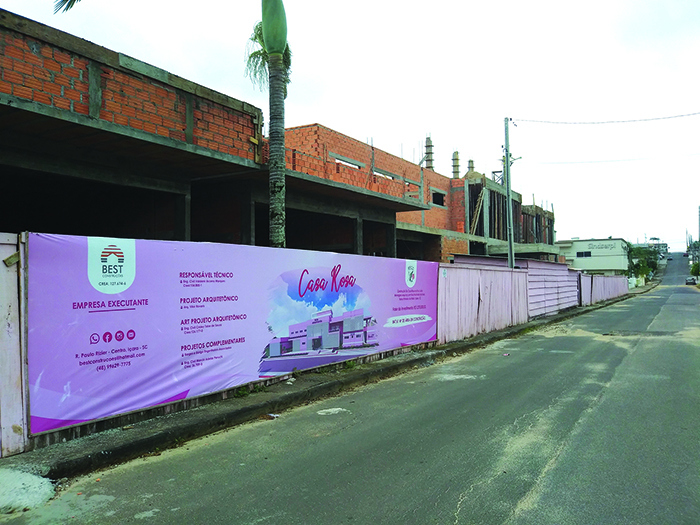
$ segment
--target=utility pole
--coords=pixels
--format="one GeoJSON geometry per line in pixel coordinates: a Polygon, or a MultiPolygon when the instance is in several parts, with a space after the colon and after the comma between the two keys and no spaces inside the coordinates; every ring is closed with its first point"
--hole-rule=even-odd
{"type": "Polygon", "coordinates": [[[512,269],[514,266],[514,250],[513,227],[513,215],[511,189],[511,174],[510,167],[512,164],[509,146],[509,118],[504,118],[505,128],[505,145],[504,168],[504,176],[506,184],[507,212],[507,225],[508,247],[508,267],[512,269]]]}

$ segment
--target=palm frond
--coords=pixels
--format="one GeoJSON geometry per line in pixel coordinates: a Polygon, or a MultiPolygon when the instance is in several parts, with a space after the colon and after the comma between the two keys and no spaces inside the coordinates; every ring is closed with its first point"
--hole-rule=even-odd
{"type": "Polygon", "coordinates": [[[262,22],[258,22],[255,26],[246,46],[246,60],[245,75],[250,78],[254,85],[257,85],[262,90],[267,87],[268,81],[268,71],[267,67],[268,61],[268,55],[264,47],[264,43],[262,33],[262,22]]]}
{"type": "MultiPolygon", "coordinates": [[[[258,22],[254,28],[246,46],[246,60],[245,75],[250,78],[254,85],[256,85],[262,90],[267,88],[269,75],[268,68],[269,56],[265,48],[262,27],[262,22],[258,22]]],[[[290,77],[292,53],[287,43],[283,57],[283,63],[285,67],[284,77],[285,85],[285,99],[287,94],[286,87],[291,81],[290,77]]]]}
{"type": "Polygon", "coordinates": [[[268,70],[267,66],[268,62],[268,57],[262,48],[248,54],[247,62],[245,70],[245,75],[250,78],[254,85],[259,86],[261,90],[267,87],[268,83],[268,70]]]}
{"type": "Polygon", "coordinates": [[[81,0],[55,0],[54,5],[54,14],[56,14],[60,11],[66,12],[72,8],[76,3],[81,0]]]}

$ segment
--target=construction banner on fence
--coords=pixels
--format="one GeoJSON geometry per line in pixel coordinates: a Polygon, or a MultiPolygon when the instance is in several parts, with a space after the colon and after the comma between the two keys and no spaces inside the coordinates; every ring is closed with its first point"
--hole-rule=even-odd
{"type": "Polygon", "coordinates": [[[28,246],[28,367],[31,433],[38,433],[223,390],[254,381],[406,345],[436,340],[437,263],[252,246],[37,234],[30,234],[28,246]]]}

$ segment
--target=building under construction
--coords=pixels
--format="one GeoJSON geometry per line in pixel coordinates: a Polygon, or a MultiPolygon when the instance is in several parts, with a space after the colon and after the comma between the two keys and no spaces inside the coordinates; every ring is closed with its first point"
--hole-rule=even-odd
{"type": "MultiPolygon", "coordinates": [[[[268,241],[268,147],[262,132],[262,110],[130,57],[0,9],[0,36],[5,44],[0,51],[3,79],[0,85],[0,115],[4,125],[0,131],[0,172],[2,216],[0,232],[33,231],[79,235],[266,245],[268,241]]],[[[490,178],[474,170],[472,163],[462,176],[457,152],[453,156],[453,177],[434,172],[431,140],[427,138],[424,158],[417,165],[323,126],[316,124],[286,129],[287,246],[291,248],[448,262],[457,254],[507,255],[508,235],[506,187],[496,174],[490,178]]],[[[521,195],[512,191],[513,231],[516,256],[551,260],[555,258],[553,213],[534,206],[523,206],[521,195]]]]}

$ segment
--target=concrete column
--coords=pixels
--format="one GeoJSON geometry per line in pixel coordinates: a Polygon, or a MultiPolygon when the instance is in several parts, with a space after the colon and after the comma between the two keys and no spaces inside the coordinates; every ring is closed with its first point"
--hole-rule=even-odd
{"type": "Polygon", "coordinates": [[[5,261],[0,263],[0,313],[3,323],[0,333],[0,458],[25,452],[28,442],[28,434],[25,390],[26,380],[26,355],[19,335],[24,333],[23,320],[20,316],[21,309],[19,275],[24,273],[24,245],[18,250],[18,239],[16,234],[0,233],[0,260],[5,261]]]}
{"type": "Polygon", "coordinates": [[[490,237],[490,190],[483,186],[484,196],[482,204],[483,216],[483,236],[486,238],[490,237]]]}
{"type": "Polygon", "coordinates": [[[180,194],[175,197],[175,239],[183,241],[191,241],[191,190],[186,194],[180,194]]]}
{"type": "Polygon", "coordinates": [[[255,245],[255,204],[252,198],[250,189],[248,186],[240,187],[239,195],[241,206],[241,243],[247,245],[255,245]]]}
{"type": "Polygon", "coordinates": [[[354,253],[359,255],[363,255],[364,251],[363,242],[363,231],[364,223],[362,218],[357,218],[355,221],[354,244],[354,253]]]}
{"type": "Polygon", "coordinates": [[[395,258],[397,253],[396,238],[396,224],[387,224],[387,257],[391,257],[395,258]]]}
{"type": "Polygon", "coordinates": [[[464,202],[465,232],[470,234],[471,228],[471,222],[470,197],[470,188],[469,181],[465,176],[464,181],[464,202]]]}
{"type": "Polygon", "coordinates": [[[88,73],[89,83],[88,87],[89,99],[89,116],[93,119],[99,119],[102,102],[101,76],[102,70],[100,65],[96,62],[90,61],[88,64],[88,73]]]}
{"type": "Polygon", "coordinates": [[[426,152],[426,165],[425,163],[426,168],[432,170],[434,169],[433,156],[433,145],[431,137],[427,137],[425,146],[426,152]]]}
{"type": "MultiPolygon", "coordinates": [[[[424,171],[422,167],[421,166],[420,177],[420,189],[421,193],[420,200],[421,203],[425,203],[425,190],[424,175],[424,171]]],[[[425,226],[425,210],[421,210],[421,226],[425,226]]]]}

